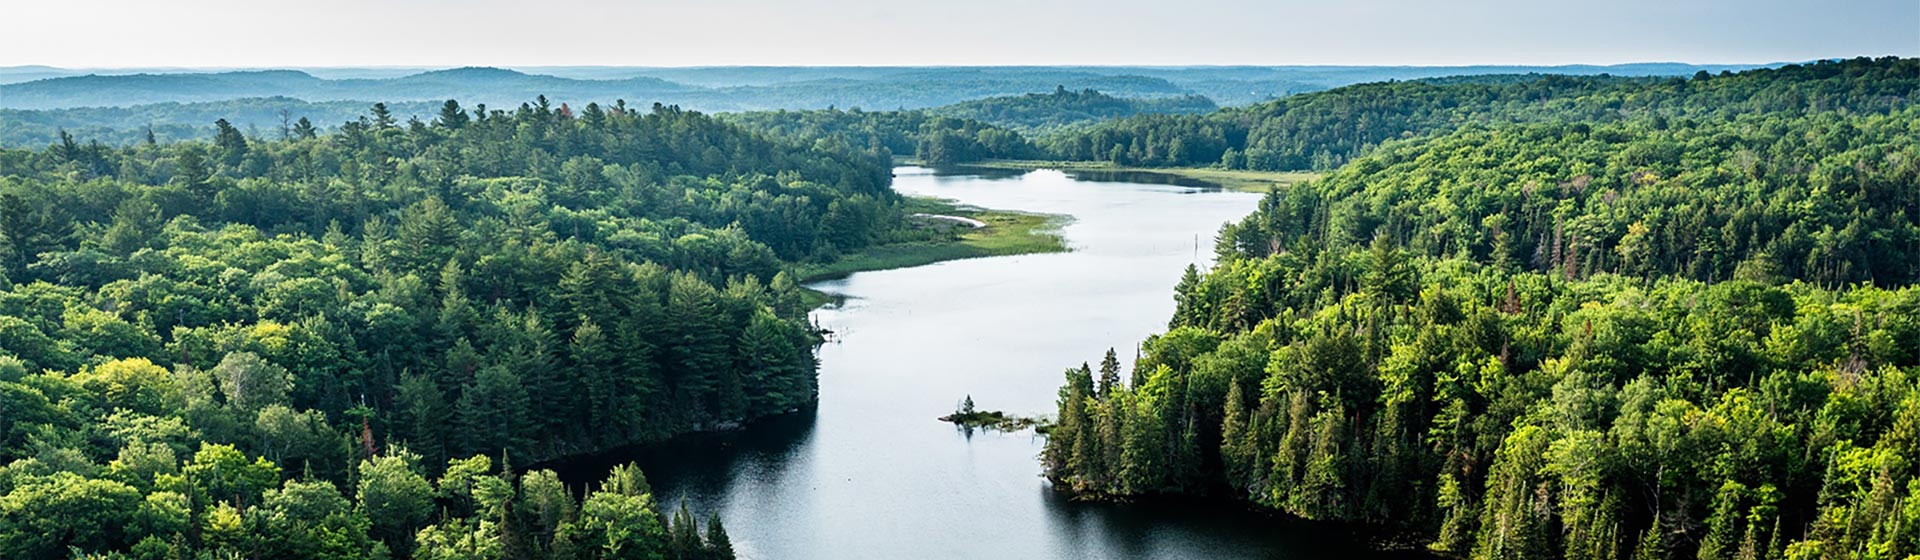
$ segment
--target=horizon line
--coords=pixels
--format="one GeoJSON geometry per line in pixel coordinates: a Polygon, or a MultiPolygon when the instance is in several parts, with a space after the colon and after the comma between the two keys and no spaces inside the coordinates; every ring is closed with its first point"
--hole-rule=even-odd
{"type": "Polygon", "coordinates": [[[1618,62],[1513,63],[1491,62],[1427,64],[1417,63],[1211,63],[1054,63],[980,64],[945,63],[915,64],[704,64],[682,65],[566,64],[378,64],[365,65],[345,64],[231,65],[64,66],[31,63],[17,64],[0,64],[0,70],[41,69],[76,71],[140,71],[144,70],[173,71],[284,70],[316,69],[337,70],[362,69],[398,70],[425,69],[443,70],[476,68],[484,69],[544,68],[549,69],[602,68],[680,70],[762,68],[809,69],[960,68],[1138,68],[1159,69],[1196,68],[1460,68],[1483,67],[1605,67],[1643,65],[1738,66],[1756,67],[1858,59],[1909,58],[1913,55],[1886,54],[1824,57],[1796,60],[1777,60],[1761,62],[1699,62],[1679,60],[1641,60],[1618,62]]]}

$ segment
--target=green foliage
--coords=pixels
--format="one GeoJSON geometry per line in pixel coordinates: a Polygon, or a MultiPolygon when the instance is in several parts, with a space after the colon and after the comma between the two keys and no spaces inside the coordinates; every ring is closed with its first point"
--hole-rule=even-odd
{"type": "Polygon", "coordinates": [[[1107,121],[1142,114],[1195,114],[1212,112],[1218,108],[1210,99],[1195,95],[1161,98],[1121,98],[1091,90],[1071,91],[1062,86],[1049,93],[1033,93],[1017,96],[998,97],[974,100],[928,109],[933,114],[988,123],[1029,133],[1044,132],[1107,121]]]}
{"type": "Polygon", "coordinates": [[[1191,270],[1177,287],[1170,331],[1147,342],[1129,385],[1087,396],[1076,376],[1061,391],[1060,418],[1042,457],[1056,489],[1094,497],[1230,490],[1234,496],[1299,517],[1366,523],[1427,536],[1435,551],[1479,559],[1663,559],[1888,558],[1920,553],[1912,501],[1920,490],[1920,401],[1920,270],[1916,270],[1916,111],[1906,99],[1912,60],[1824,63],[1675,84],[1661,81],[1599,82],[1601,96],[1653,87],[1632,100],[1692,116],[1661,120],[1559,113],[1564,122],[1470,125],[1434,136],[1386,143],[1321,180],[1271,193],[1252,216],[1222,229],[1211,271],[1191,270]]]}
{"type": "Polygon", "coordinates": [[[1051,136],[1037,142],[1055,159],[1113,162],[1120,165],[1182,167],[1217,165],[1235,169],[1284,170],[1333,169],[1391,140],[1444,133],[1471,124],[1494,125],[1519,122],[1637,122],[1655,126],[1676,119],[1722,119],[1749,113],[1784,114],[1844,110],[1860,113],[1882,113],[1911,104],[1920,85],[1920,59],[1861,59],[1746,71],[1705,80],[1529,75],[1510,80],[1476,79],[1369,83],[1287,97],[1269,102],[1202,115],[1144,115],[1051,136]]]}
{"type": "Polygon", "coordinates": [[[910,155],[929,164],[963,163],[991,159],[1012,159],[1033,157],[1039,154],[1027,140],[1017,132],[977,120],[944,116],[927,111],[896,111],[868,112],[857,108],[849,110],[774,111],[722,115],[724,120],[805,144],[849,146],[889,158],[895,155],[910,155]]]}
{"type": "Polygon", "coordinates": [[[369,558],[554,553],[556,558],[653,557],[665,541],[627,524],[654,514],[644,491],[574,500],[549,477],[520,490],[510,469],[787,412],[814,402],[816,338],[787,271],[828,246],[851,250],[903,238],[905,220],[882,160],[834,147],[796,147],[678,108],[552,107],[543,99],[510,112],[446,103],[434,124],[405,123],[383,104],[329,136],[291,129],[281,141],[252,138],[221,121],[212,143],[143,144],[121,149],[63,144],[47,151],[0,151],[0,235],[7,242],[0,293],[0,505],[0,556],[37,558],[69,551],[293,558],[369,558]],[[598,520],[628,552],[555,545],[576,517],[598,520]],[[523,517],[507,497],[523,491],[538,499],[523,517]]]}

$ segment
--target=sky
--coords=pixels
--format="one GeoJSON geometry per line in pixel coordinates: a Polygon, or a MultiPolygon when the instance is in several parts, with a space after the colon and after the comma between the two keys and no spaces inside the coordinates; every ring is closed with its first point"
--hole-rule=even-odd
{"type": "Polygon", "coordinates": [[[1869,55],[1920,56],[1920,0],[1318,0],[895,0],[342,0],[293,2],[281,0],[8,0],[0,26],[0,66],[45,65],[78,68],[543,65],[689,66],[723,65],[1047,65],[1330,64],[1343,65],[1598,64],[1630,62],[1757,63],[1869,55]]]}

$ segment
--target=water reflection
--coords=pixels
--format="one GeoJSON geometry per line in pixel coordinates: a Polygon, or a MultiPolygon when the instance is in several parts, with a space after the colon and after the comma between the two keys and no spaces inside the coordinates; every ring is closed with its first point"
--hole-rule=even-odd
{"type": "Polygon", "coordinates": [[[1077,503],[1053,493],[1039,474],[1040,438],[1032,433],[964,432],[936,419],[967,394],[982,408],[1022,415],[1050,413],[1063,370],[1117,347],[1124,358],[1143,337],[1162,329],[1173,308],[1171,289],[1185,265],[1209,257],[1201,245],[1223,223],[1252,211],[1258,195],[1203,190],[1180,184],[1083,181],[1060,171],[945,171],[901,167],[894,183],[901,192],[950,198],[978,206],[1070,215],[1076,219],[1062,230],[1073,252],[975,259],[851,276],[812,285],[817,289],[849,297],[841,304],[815,311],[812,319],[837,335],[820,349],[820,403],[811,411],[756,423],[740,433],[698,436],[643,450],[570,464],[564,478],[590,482],[619,460],[640,461],[664,503],[685,500],[695,512],[719,511],[742,558],[917,558],[1299,558],[1373,556],[1351,539],[1223,504],[1159,501],[1128,504],[1077,503]]]}
{"type": "MultiPolygon", "coordinates": [[[[1220,185],[1201,179],[1173,174],[1134,170],[1102,170],[1082,169],[1061,171],[1053,170],[1041,170],[1045,172],[1061,173],[1075,180],[1092,182],[1179,186],[1192,188],[1198,191],[1220,191],[1220,185]]],[[[1034,171],[978,166],[957,165],[932,169],[930,173],[936,176],[999,180],[1004,179],[1018,179],[1034,171]]]]}

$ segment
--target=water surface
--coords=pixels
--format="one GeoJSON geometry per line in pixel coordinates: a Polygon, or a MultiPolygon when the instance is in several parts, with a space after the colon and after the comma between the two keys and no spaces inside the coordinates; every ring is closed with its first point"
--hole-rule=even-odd
{"type": "Polygon", "coordinates": [[[719,511],[740,557],[750,559],[1307,558],[1368,556],[1364,549],[1322,527],[1301,526],[1229,505],[1157,502],[1115,505],[1074,503],[1052,493],[1036,460],[1043,441],[1031,432],[966,434],[936,419],[969,394],[981,408],[1021,414],[1051,413],[1065,367],[1096,360],[1111,346],[1130,364],[1137,342],[1163,328],[1173,309],[1172,287],[1187,264],[1208,259],[1214,230],[1253,211],[1259,196],[1179,185],[1080,180],[1056,171],[947,174],[907,166],[896,170],[895,188],[906,194],[938,196],[974,205],[1072,216],[1063,233],[1073,252],[964,260],[906,269],[861,273],[813,287],[846,297],[844,304],[815,311],[812,318],[836,335],[820,349],[820,398],[817,410],[758,423],[741,433],[696,438],[651,449],[642,460],[661,500],[670,506],[682,499],[696,512],[719,511]]]}

